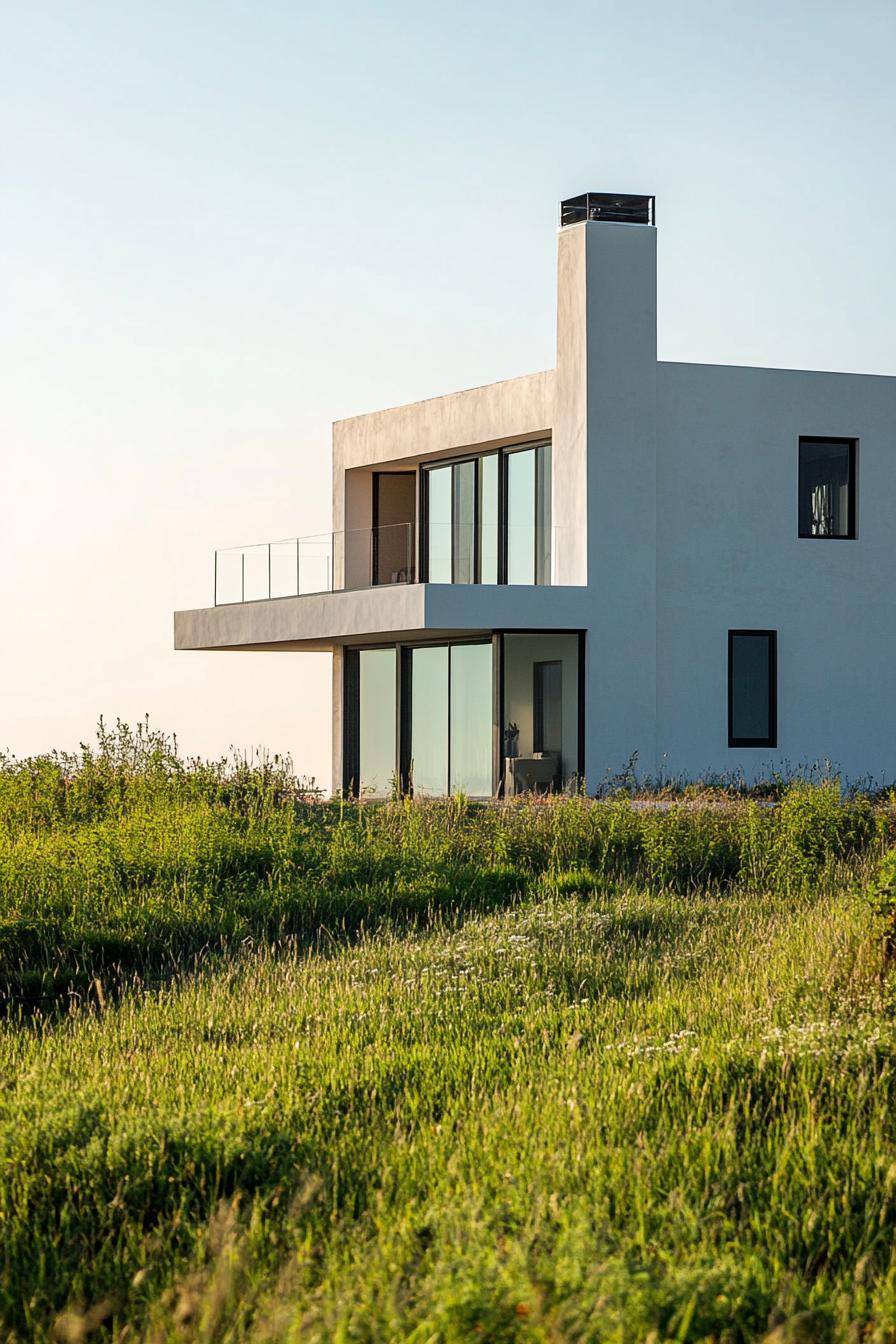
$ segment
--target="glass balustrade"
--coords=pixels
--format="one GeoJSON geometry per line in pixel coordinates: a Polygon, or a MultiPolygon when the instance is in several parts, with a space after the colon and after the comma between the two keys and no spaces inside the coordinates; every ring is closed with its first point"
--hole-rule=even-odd
{"type": "MultiPolygon", "coordinates": [[[[214,605],[225,605],[385,585],[415,583],[421,578],[428,583],[471,584],[548,585],[555,581],[558,551],[564,530],[533,523],[538,496],[523,473],[515,498],[515,483],[511,477],[511,500],[524,520],[503,525],[482,521],[474,528],[463,516],[446,519],[439,507],[439,481],[430,485],[430,511],[423,545],[422,570],[418,571],[416,524],[409,523],[331,533],[217,550],[214,558],[214,605]]],[[[481,483],[484,498],[489,496],[492,481],[481,483]]],[[[472,481],[461,477],[460,490],[472,488],[472,481]]]]}
{"type": "Polygon", "coordinates": [[[324,534],[219,550],[215,554],[215,606],[367,587],[375,584],[410,583],[416,581],[416,553],[415,524],[407,523],[374,528],[324,534]]]}

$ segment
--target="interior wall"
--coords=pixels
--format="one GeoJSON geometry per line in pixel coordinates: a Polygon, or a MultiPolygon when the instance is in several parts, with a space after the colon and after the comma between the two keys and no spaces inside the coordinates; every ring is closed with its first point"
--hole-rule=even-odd
{"type": "Polygon", "coordinates": [[[578,651],[579,636],[575,634],[509,634],[504,637],[504,721],[502,733],[509,722],[515,722],[520,730],[518,749],[520,755],[529,755],[533,750],[534,716],[534,663],[544,661],[560,661],[562,665],[562,719],[561,778],[564,784],[578,771],[579,726],[578,651]]]}
{"type": "Polygon", "coordinates": [[[372,525],[373,473],[369,470],[360,469],[345,473],[345,507],[343,540],[336,547],[336,563],[337,585],[350,589],[367,587],[370,583],[371,548],[370,537],[372,525]],[[338,583],[340,563],[342,567],[342,583],[338,583]]]}
{"type": "Polygon", "coordinates": [[[377,530],[377,566],[376,583],[413,582],[416,574],[417,471],[376,473],[375,495],[376,513],[373,523],[377,530]]]}

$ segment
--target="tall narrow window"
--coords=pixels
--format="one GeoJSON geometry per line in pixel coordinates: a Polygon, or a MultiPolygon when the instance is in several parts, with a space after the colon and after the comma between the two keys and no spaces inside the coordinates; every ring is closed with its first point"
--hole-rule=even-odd
{"type": "Polygon", "coordinates": [[[524,449],[506,453],[507,486],[506,529],[507,583],[512,584],[549,584],[551,580],[551,444],[546,444],[524,449]]]}
{"type": "Polygon", "coordinates": [[[457,644],[450,648],[450,790],[476,797],[489,796],[492,792],[492,644],[457,644]]]}
{"type": "Polygon", "coordinates": [[[427,502],[428,513],[427,536],[428,580],[434,583],[451,583],[452,577],[452,466],[447,466],[429,470],[426,474],[427,502]]]}
{"type": "Polygon", "coordinates": [[[799,442],[799,538],[831,538],[850,539],[855,537],[855,479],[856,445],[855,440],[819,439],[801,438],[799,442]]]}
{"type": "Polygon", "coordinates": [[[728,636],[728,747],[775,747],[777,742],[776,673],[776,632],[767,630],[729,630],[728,636]]]}
{"type": "Polygon", "coordinates": [[[389,794],[395,772],[396,750],[396,655],[394,646],[382,649],[361,650],[358,656],[358,742],[359,791],[380,795],[389,794]]]}
{"type": "Polygon", "coordinates": [[[476,515],[477,465],[475,461],[466,461],[453,467],[452,536],[452,583],[469,584],[476,581],[476,515]]]}
{"type": "Polygon", "coordinates": [[[536,449],[536,570],[535,581],[537,585],[551,584],[553,535],[552,520],[552,445],[548,443],[540,446],[536,449]]]}
{"type": "Polygon", "coordinates": [[[422,494],[426,523],[424,531],[424,569],[426,581],[435,583],[550,584],[553,562],[551,443],[508,449],[423,469],[422,494]]]}
{"type": "Polygon", "coordinates": [[[499,532],[499,512],[498,479],[499,457],[496,452],[479,459],[479,515],[480,537],[480,582],[484,584],[496,584],[498,580],[499,532]]]}
{"type": "Polygon", "coordinates": [[[535,450],[531,449],[509,454],[507,458],[507,583],[533,585],[535,572],[535,503],[536,499],[535,450]]]}
{"type": "Polygon", "coordinates": [[[448,792],[449,698],[449,651],[447,646],[414,648],[412,652],[411,673],[411,778],[416,795],[430,794],[441,795],[448,792]]]}

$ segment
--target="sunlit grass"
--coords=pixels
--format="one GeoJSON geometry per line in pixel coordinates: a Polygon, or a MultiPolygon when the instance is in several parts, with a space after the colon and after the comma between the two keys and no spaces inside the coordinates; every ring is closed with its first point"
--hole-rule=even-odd
{"type": "Polygon", "coordinates": [[[867,897],[889,829],[886,811],[844,807],[832,790],[796,791],[769,813],[730,798],[634,813],[624,798],[597,810],[584,800],[486,811],[461,804],[325,809],[296,798],[280,780],[230,798],[209,778],[191,801],[160,779],[95,797],[90,815],[35,820],[9,806],[4,831],[10,848],[30,836],[38,872],[8,866],[3,899],[10,925],[23,910],[35,921],[40,956],[57,958],[77,996],[56,996],[42,1013],[14,991],[0,1029],[0,1315],[13,1339],[555,1341],[896,1339],[896,1003],[877,916],[867,897]],[[40,857],[70,835],[89,854],[83,868],[40,857]],[[52,943],[40,943],[42,900],[60,920],[52,943]],[[229,930],[197,960],[196,929],[229,930]],[[82,991],[75,958],[100,984],[82,991]],[[109,853],[133,855],[133,866],[110,867],[109,853]],[[114,948],[129,936],[130,959],[115,963],[114,948]],[[184,804],[189,836],[171,813],[184,804]],[[93,932],[92,960],[84,957],[84,932],[93,932]]]}

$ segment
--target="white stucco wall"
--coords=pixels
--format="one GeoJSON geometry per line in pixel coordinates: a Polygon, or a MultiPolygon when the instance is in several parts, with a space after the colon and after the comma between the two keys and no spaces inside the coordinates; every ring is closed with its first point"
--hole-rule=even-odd
{"type": "Polygon", "coordinates": [[[741,768],[750,776],[830,758],[847,775],[896,779],[896,700],[893,669],[896,650],[896,532],[896,378],[664,363],[658,365],[657,609],[657,764],[671,774],[741,768]],[[803,434],[858,438],[857,540],[799,540],[797,534],[798,439],[803,434]],[[778,748],[727,748],[727,629],[770,628],[778,630],[778,748]]]}

